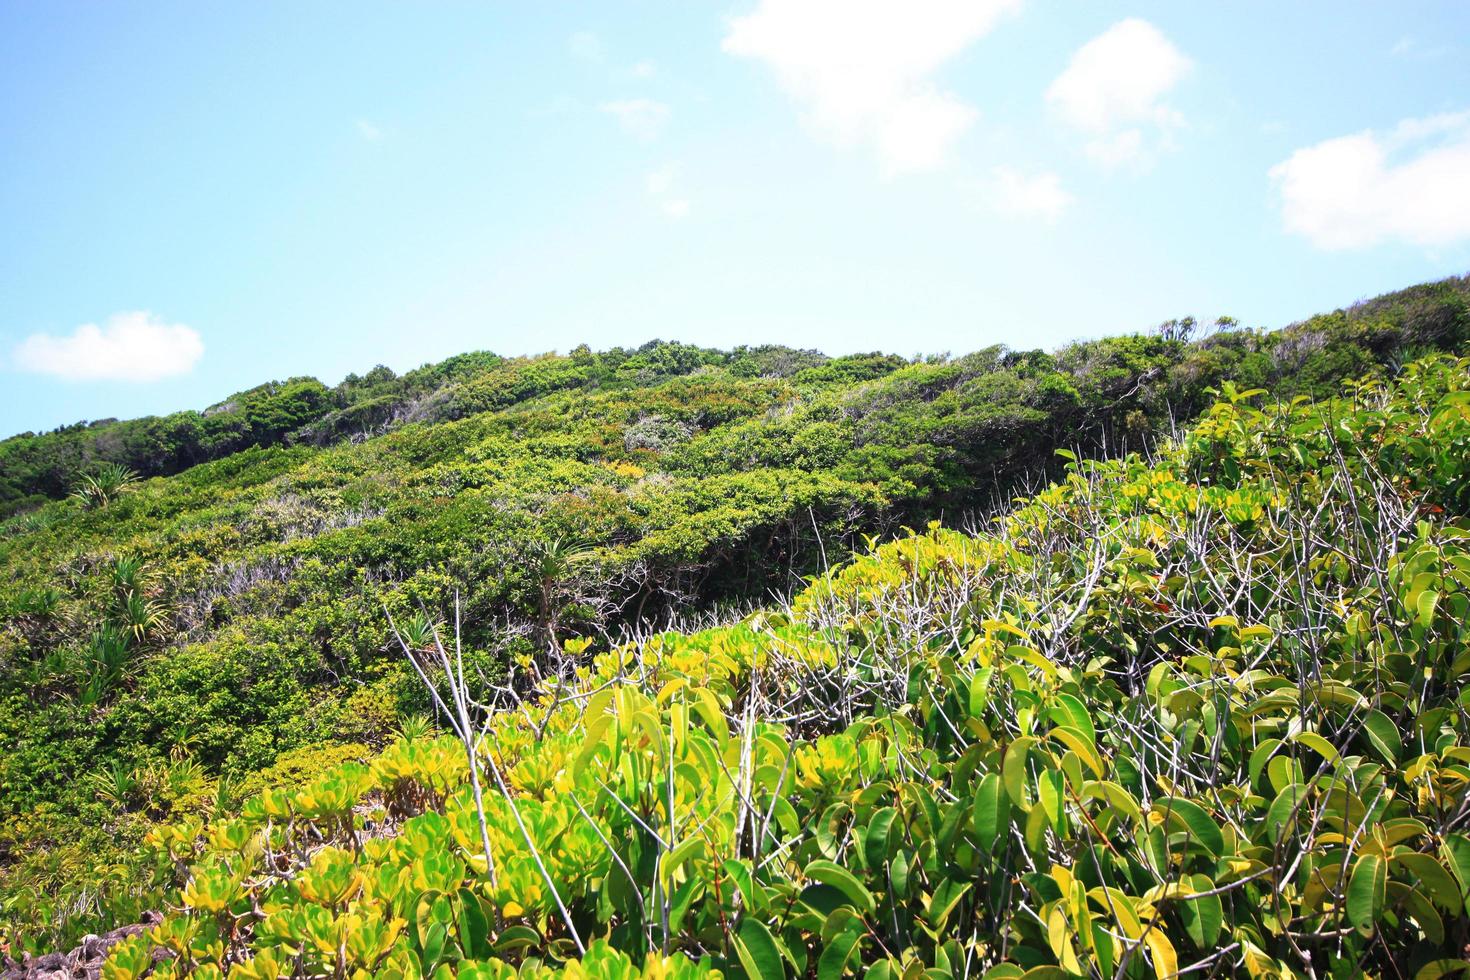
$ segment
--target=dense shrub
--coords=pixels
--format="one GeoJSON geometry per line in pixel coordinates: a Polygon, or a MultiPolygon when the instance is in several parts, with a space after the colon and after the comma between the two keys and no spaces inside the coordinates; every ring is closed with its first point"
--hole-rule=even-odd
{"type": "MultiPolygon", "coordinates": [[[[1455,280],[1409,290],[1274,333],[1230,329],[1197,338],[1179,322],[1149,336],[1096,340],[1051,353],[992,350],[913,362],[880,354],[835,358],[773,346],[718,352],[676,344],[520,359],[472,353],[399,376],[383,367],[329,389],[307,378],[260,386],[201,413],[79,427],[0,442],[0,506],[26,506],[0,525],[0,922],[7,940],[32,951],[130,921],[157,896],[140,839],[162,820],[233,812],[262,771],[346,744],[380,748],[433,704],[394,642],[386,618],[446,624],[460,610],[465,664],[485,685],[525,694],[553,645],[607,651],[652,628],[736,619],[909,526],[972,520],[1051,478],[1070,480],[1058,447],[1107,456],[1154,452],[1161,434],[1208,409],[1217,458],[1196,444],[1180,477],[1233,515],[1256,505],[1228,495],[1249,484],[1251,448],[1230,444],[1212,388],[1235,392],[1268,383],[1279,396],[1337,393],[1345,372],[1395,376],[1413,351],[1464,341],[1466,282],[1455,280]],[[64,497],[82,476],[106,466],[130,466],[146,478],[92,506],[64,497]]],[[[1439,475],[1425,518],[1466,512],[1461,444],[1441,438],[1383,443],[1385,472],[1439,475]]],[[[1027,569],[1036,582],[1068,581],[1062,555],[1027,569]]],[[[1248,399],[1225,400],[1247,431],[1261,428],[1248,399]]],[[[1154,624],[1119,628],[1141,648],[1152,648],[1154,624]]],[[[857,702],[826,714],[826,723],[856,721],[857,702]]]]}
{"type": "MultiPolygon", "coordinates": [[[[1325,403],[1255,407],[1260,395],[1231,389],[1182,440],[1147,459],[1070,463],[1063,478],[974,535],[937,527],[895,540],[813,581],[794,603],[703,632],[657,634],[590,657],[570,643],[555,675],[456,737],[405,736],[365,764],[354,761],[256,797],[208,822],[190,818],[150,834],[159,881],[177,912],[111,953],[108,976],[538,976],[968,976],[1385,975],[1441,976],[1468,968],[1459,957],[1470,935],[1470,720],[1461,697],[1470,663],[1470,360],[1437,359],[1412,364],[1394,386],[1368,381],[1325,403]]],[[[458,687],[452,671],[436,683],[448,705],[458,687]]]]}

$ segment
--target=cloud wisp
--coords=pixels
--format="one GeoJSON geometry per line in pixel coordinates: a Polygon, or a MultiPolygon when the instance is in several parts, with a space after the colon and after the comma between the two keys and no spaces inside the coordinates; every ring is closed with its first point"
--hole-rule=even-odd
{"type": "Polygon", "coordinates": [[[59,336],[39,333],[28,336],[13,349],[12,360],[20,370],[70,381],[116,381],[148,382],[185,374],[191,371],[203,355],[204,345],[198,332],[186,325],[167,323],[145,311],[117,313],[108,318],[105,325],[83,324],[67,335],[59,336]]]}
{"type": "Polygon", "coordinates": [[[1365,131],[1324,141],[1298,150],[1268,172],[1279,194],[1284,228],[1324,250],[1348,250],[1394,241],[1433,248],[1470,240],[1470,115],[1469,111],[1405,120],[1388,133],[1365,131]]]}
{"type": "Polygon", "coordinates": [[[567,50],[571,57],[577,60],[597,64],[603,60],[605,52],[604,46],[600,38],[595,34],[589,31],[579,31],[569,37],[567,43],[567,50]]]}
{"type": "Polygon", "coordinates": [[[886,175],[931,170],[945,165],[958,138],[975,122],[979,111],[955,94],[941,89],[932,76],[940,68],[993,29],[1002,17],[1020,7],[1020,0],[915,0],[901,5],[879,0],[760,0],[754,12],[732,19],[722,45],[727,53],[765,63],[799,107],[805,124],[841,147],[871,147],[886,175]]]}
{"type": "Polygon", "coordinates": [[[1023,219],[1037,219],[1048,224],[1055,224],[1074,203],[1074,196],[1063,188],[1059,175],[1046,171],[1027,173],[1005,166],[997,166],[991,170],[988,179],[972,181],[965,185],[986,209],[1005,216],[1023,219]]]}
{"type": "Polygon", "coordinates": [[[1077,50],[1064,71],[1052,83],[1046,91],[1046,101],[1062,120],[1086,136],[1086,154],[1103,166],[1114,167],[1129,164],[1141,169],[1148,167],[1157,152],[1170,146],[1173,133],[1184,126],[1184,116],[1168,104],[1166,97],[1192,69],[1192,63],[1156,26],[1135,17],[1119,22],[1077,50]]]}
{"type": "Polygon", "coordinates": [[[669,120],[672,111],[667,104],[648,98],[633,98],[602,103],[599,107],[601,111],[614,117],[627,134],[646,142],[658,139],[669,120]]]}
{"type": "Polygon", "coordinates": [[[666,217],[677,220],[687,217],[690,211],[690,201],[679,189],[678,175],[681,164],[672,163],[648,174],[645,180],[645,187],[649,197],[666,217]]]}

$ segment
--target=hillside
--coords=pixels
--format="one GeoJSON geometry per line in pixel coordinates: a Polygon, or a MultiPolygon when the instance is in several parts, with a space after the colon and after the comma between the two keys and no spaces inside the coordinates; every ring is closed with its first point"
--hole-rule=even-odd
{"type": "MultiPolygon", "coordinates": [[[[1470,335],[1470,280],[1420,286],[1274,332],[1225,328],[1199,337],[1192,323],[1045,352],[990,351],[918,362],[765,348],[720,352],[669,344],[523,360],[472,354],[396,378],[383,368],[330,389],[308,379],[258,387],[205,412],[81,427],[0,442],[0,672],[0,919],[17,953],[183,906],[151,936],[180,966],[250,976],[433,972],[497,976],[526,963],[622,975],[718,969],[761,976],[938,970],[957,975],[1002,963],[1149,976],[1199,958],[1211,970],[1300,968],[1320,934],[1343,962],[1387,968],[1390,945],[1429,963],[1465,945],[1470,853],[1459,810],[1468,759],[1457,678],[1466,616],[1467,363],[1418,356],[1462,349],[1470,335]],[[470,696],[495,707],[473,759],[488,810],[482,836],[466,756],[415,667],[448,698],[437,639],[461,656],[470,696]],[[991,523],[981,517],[1048,477],[1059,479],[991,523]],[[936,518],[980,532],[900,533],[936,518]],[[108,462],[148,477],[130,485],[108,462]]],[[[149,938],[116,951],[113,976],[142,975],[149,938]]]]}
{"type": "MultiPolygon", "coordinates": [[[[411,730],[387,747],[207,818],[189,817],[149,837],[177,912],[111,951],[107,975],[477,977],[920,976],[1030,977],[1224,975],[1446,977],[1470,968],[1458,955],[1470,938],[1469,725],[1461,696],[1470,661],[1470,360],[1436,359],[1412,364],[1397,385],[1358,384],[1339,401],[1257,410],[1253,394],[1230,391],[1186,437],[1153,457],[1071,465],[1065,478],[976,535],[938,528],[894,541],[817,580],[791,603],[701,632],[655,634],[586,659],[579,644],[539,661],[543,679],[457,738],[411,730]]],[[[405,638],[405,656],[434,671],[450,715],[467,689],[448,633],[405,638]]]]}
{"type": "MultiPolygon", "coordinates": [[[[508,359],[486,352],[462,355],[397,376],[382,366],[330,388],[310,377],[271,382],[231,396],[204,411],[126,421],[82,422],[45,434],[26,433],[0,441],[0,517],[68,494],[79,479],[103,462],[118,463],[145,477],[171,474],[254,447],[319,446],[369,437],[411,423],[434,424],[522,404],[556,392],[628,390],[713,370],[735,379],[787,379],[803,390],[849,385],[891,374],[906,363],[888,355],[833,360],[815,352],[776,347],[741,348],[728,352],[654,342],[637,349],[594,353],[582,347],[567,357],[508,359]]],[[[1274,331],[1228,329],[1208,337],[1189,319],[1164,324],[1150,340],[1113,340],[1076,344],[1056,353],[990,350],[950,363],[955,370],[915,376],[914,383],[956,389],[962,403],[975,395],[977,376],[987,375],[984,395],[1032,410],[1022,421],[1049,423],[1049,435],[1066,434],[1079,441],[1120,429],[1130,410],[1142,411],[1155,424],[1167,405],[1181,418],[1192,418],[1207,402],[1202,391],[1226,378],[1286,395],[1331,395],[1338,381],[1387,365],[1398,365],[1428,350],[1454,350],[1470,336],[1470,276],[1408,288],[1274,331]],[[1017,382],[1050,383],[1043,392],[1021,392],[1017,382]]],[[[953,438],[979,433],[955,430],[943,433],[953,438]]]]}

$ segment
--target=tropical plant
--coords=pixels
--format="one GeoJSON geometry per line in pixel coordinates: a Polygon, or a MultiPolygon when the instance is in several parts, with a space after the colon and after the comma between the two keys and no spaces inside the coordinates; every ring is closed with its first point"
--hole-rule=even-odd
{"type": "Polygon", "coordinates": [[[122,464],[109,462],[99,465],[92,473],[82,476],[72,489],[71,496],[90,509],[103,509],[115,502],[119,497],[136,489],[139,479],[137,473],[122,464]]]}
{"type": "MultiPolygon", "coordinates": [[[[1075,633],[1101,658],[1124,648],[1210,650],[1188,622],[1161,626],[1145,617],[1154,602],[1189,610],[1177,597],[1140,593],[1151,577],[1227,582],[1214,551],[1163,555],[1155,541],[1099,523],[1094,541],[1047,536],[1081,518],[1070,496],[1021,537],[1049,545],[1041,554],[982,535],[919,534],[870,563],[867,547],[942,514],[957,526],[1012,509],[1016,493],[1072,479],[1058,448],[1111,459],[1136,450],[1142,468],[1172,475],[1138,497],[1202,501],[1198,523],[1173,525],[1146,511],[1108,520],[1163,526],[1199,544],[1218,531],[1254,535],[1316,505],[1294,476],[1264,482],[1263,444],[1310,454],[1323,474],[1337,455],[1281,429],[1280,410],[1254,389],[1324,401],[1353,376],[1401,377],[1398,388],[1352,387],[1336,406],[1334,440],[1374,457],[1405,501],[1432,484],[1414,516],[1439,529],[1470,508],[1454,399],[1427,416],[1429,369],[1408,363],[1423,351],[1460,350],[1470,334],[1466,279],[1405,290],[1273,332],[1247,329],[1097,339],[1049,352],[993,348],[958,357],[843,356],[765,346],[718,352],[676,344],[520,358],[471,353],[400,375],[380,368],[332,388],[298,377],[236,393],[203,412],[77,426],[0,441],[0,911],[15,949],[45,953],[173,903],[174,859],[156,866],[140,843],[162,820],[227,822],[264,793],[281,794],[352,761],[383,767],[383,784],[348,808],[363,846],[417,817],[443,813],[468,782],[470,752],[421,728],[401,747],[393,732],[405,716],[427,716],[452,731],[384,621],[390,609],[449,707],[449,676],[409,611],[439,618],[462,597],[461,638],[439,627],[446,654],[463,656],[472,731],[508,707],[531,712],[534,739],[554,745],[559,730],[536,701],[588,703],[591,664],[623,649],[625,672],[652,683],[666,648],[696,685],[719,690],[732,732],[764,723],[781,729],[812,798],[843,799],[830,772],[865,763],[861,742],[828,741],[883,707],[911,719],[939,692],[909,681],[911,651],[955,648],[967,626],[935,610],[999,608],[1021,630],[1058,609],[1078,618],[1055,639],[1033,636],[1032,649],[1051,660],[1075,633]],[[81,507],[61,499],[96,459],[114,460],[151,480],[122,506],[81,507]],[[799,617],[823,641],[783,634],[773,655],[772,611],[752,633],[736,627],[764,605],[801,592],[799,617]],[[110,805],[81,774],[119,771],[144,783],[127,808],[110,805]],[[1115,583],[1114,540],[1160,553],[1161,567],[1115,583]],[[208,777],[175,801],[161,767],[177,747],[208,777]],[[718,625],[713,650],[656,635],[668,627],[695,635],[718,625]],[[991,575],[954,592],[944,575],[978,564],[991,575]],[[1159,440],[1205,414],[1190,443],[1163,450],[1159,440]],[[753,675],[781,688],[751,701],[736,684],[753,675]],[[852,594],[827,569],[878,577],[852,594]],[[1380,443],[1350,442],[1356,426],[1377,426],[1380,443]],[[1015,603],[1026,592],[1050,596],[1039,610],[1015,603]],[[1104,631],[1100,608],[1122,619],[1104,631]]],[[[1373,606],[1390,602],[1387,584],[1361,590],[1341,559],[1320,560],[1321,581],[1304,585],[1244,550],[1251,585],[1373,606]]],[[[569,772],[564,752],[519,753],[517,733],[502,759],[511,796],[559,792],[569,772]]],[[[638,945],[587,921],[590,894],[563,894],[590,959],[606,941],[643,967],[638,945]]],[[[1387,555],[1401,552],[1400,512],[1377,505],[1361,519],[1387,555]]],[[[669,953],[730,950],[724,940],[671,927],[669,953]]],[[[535,865],[508,866],[506,888],[550,897],[535,865]]],[[[1349,685],[1342,644],[1327,643],[1309,662],[1349,685]]],[[[1330,634],[1342,611],[1325,601],[1297,632],[1330,634]]],[[[1133,699],[1153,669],[1140,659],[1113,679],[1133,699]]],[[[617,856],[646,885],[653,851],[624,847],[617,856]]],[[[611,803],[599,785],[575,794],[595,821],[611,803]]],[[[500,789],[488,764],[480,767],[490,821],[500,789]]],[[[1342,523],[1304,529],[1304,540],[1337,542],[1342,523]]],[[[352,850],[347,814],[335,812],[330,837],[352,850]]],[[[1407,739],[1417,709],[1383,709],[1407,739]]],[[[1384,484],[1348,483],[1338,467],[1338,483],[1375,502],[1384,484]]],[[[1105,489],[1117,474],[1080,463],[1078,473],[1105,489]]],[[[953,793],[944,756],[928,778],[953,793]]],[[[1088,713],[1115,724],[1088,688],[1088,713]]],[[[1274,622],[1237,609],[1243,629],[1274,622]]],[[[1321,431],[1300,405],[1290,424],[1321,431]]],[[[791,873],[767,852],[761,874],[791,873]]]]}
{"type": "MultiPolygon", "coordinates": [[[[441,677],[420,676],[454,735],[395,743],[370,765],[347,763],[303,785],[268,791],[208,825],[194,819],[151,835],[161,863],[179,869],[169,917],[146,940],[196,971],[456,977],[739,975],[756,978],[946,976],[1444,976],[1470,969],[1460,955],[1470,935],[1470,718],[1460,697],[1470,676],[1470,516],[1461,507],[1470,473],[1444,447],[1470,445],[1470,359],[1418,361],[1396,384],[1356,383],[1334,402],[1260,406],[1260,395],[1230,389],[1183,439],[1148,458],[1069,462],[1064,477],[972,534],[930,525],[814,578],[793,603],[699,632],[648,635],[592,656],[578,643],[564,665],[499,709],[478,699],[454,644],[434,647],[441,677]]],[[[132,947],[116,954],[117,971],[140,960],[132,947]]]]}
{"type": "Polygon", "coordinates": [[[561,609],[557,594],[558,589],[577,569],[595,557],[595,549],[584,541],[567,535],[532,541],[530,555],[538,593],[537,623],[544,647],[554,651],[557,647],[560,624],[561,609]]]}
{"type": "Polygon", "coordinates": [[[85,706],[93,706],[99,703],[117,684],[123,677],[129,660],[130,647],[128,635],[110,623],[104,625],[93,634],[83,653],[82,660],[84,671],[83,684],[78,696],[79,703],[85,706]]]}

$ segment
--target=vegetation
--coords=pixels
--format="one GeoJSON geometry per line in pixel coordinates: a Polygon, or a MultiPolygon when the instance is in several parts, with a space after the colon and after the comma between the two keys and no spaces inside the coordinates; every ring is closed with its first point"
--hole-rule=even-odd
{"type": "MultiPolygon", "coordinates": [[[[1187,421],[1207,406],[1206,388],[1230,379],[1248,387],[1268,387],[1279,396],[1333,394],[1339,380],[1398,365],[1433,350],[1458,350],[1470,337],[1470,276],[1409,288],[1273,332],[1240,329],[1227,317],[1205,332],[1190,317],[1169,322],[1149,336],[1075,344],[1052,355],[995,348],[968,357],[910,365],[888,356],[829,359],[813,352],[777,347],[739,348],[728,353],[665,342],[595,354],[584,347],[563,358],[505,359],[485,352],[463,355],[398,376],[381,366],[329,388],[308,377],[260,385],[204,410],[128,421],[104,420],[0,440],[0,517],[64,496],[99,463],[116,463],[146,477],[171,474],[254,447],[321,446],[368,438],[415,422],[430,424],[510,407],[560,391],[601,392],[649,387],[670,379],[714,370],[732,379],[788,378],[799,391],[844,389],[885,376],[899,375],[865,407],[878,413],[856,432],[867,443],[892,437],[891,426],[911,420],[880,410],[911,395],[933,405],[914,420],[948,441],[933,448],[954,466],[953,478],[978,475],[991,487],[990,466],[1003,465],[1005,478],[1014,478],[1034,439],[1063,439],[1090,449],[1133,445],[1147,427],[1171,416],[1187,421]],[[965,439],[986,439],[991,456],[964,459],[965,439]],[[1025,439],[1014,439],[1020,429],[1037,430],[1025,439]]],[[[661,419],[630,438],[674,438],[687,419],[661,419]]]]}
{"type": "Polygon", "coordinates": [[[1341,401],[1261,411],[1235,390],[1158,459],[1075,465],[1065,478],[976,536],[939,529],[895,541],[816,581],[788,607],[701,632],[652,635],[585,661],[572,643],[527,696],[471,716],[464,670],[431,630],[441,677],[425,675],[457,736],[401,738],[368,763],[346,763],[299,787],[264,793],[215,821],[186,820],[150,836],[182,910],[112,953],[109,975],[273,975],[508,976],[517,974],[817,976],[939,974],[1176,976],[1182,969],[1278,976],[1334,961],[1338,972],[1440,975],[1470,967],[1455,957],[1469,936],[1470,722],[1460,696],[1470,664],[1470,531],[1460,510],[1470,489],[1470,360],[1413,364],[1397,386],[1355,385],[1341,401]]]}
{"type": "MultiPolygon", "coordinates": [[[[912,363],[880,355],[834,359],[776,348],[719,353],[677,345],[523,360],[470,356],[403,376],[373,372],[382,421],[348,439],[337,389],[322,388],[314,419],[245,398],[208,418],[251,410],[275,436],[191,467],[172,455],[140,472],[167,473],[93,507],[62,498],[16,511],[0,532],[0,929],[14,950],[38,950],[166,908],[165,922],[113,950],[108,975],[507,975],[512,972],[944,975],[1254,973],[1450,971],[1470,936],[1469,735],[1460,694],[1470,608],[1470,362],[1416,355],[1470,340],[1467,281],[1451,279],[1269,333],[1227,329],[1200,338],[1191,322],[1043,354],[999,351],[912,363]],[[1047,458],[1056,482],[982,520],[1047,458]],[[899,533],[941,514],[973,529],[899,533]],[[1267,401],[1257,384],[1300,399],[1267,401]]],[[[9,461],[96,452],[81,430],[0,443],[13,502],[38,491],[9,461]]]]}
{"type": "Polygon", "coordinates": [[[138,478],[135,472],[118,463],[102,463],[94,473],[83,476],[70,494],[86,508],[105,508],[123,494],[132,491],[136,486],[138,478]]]}

